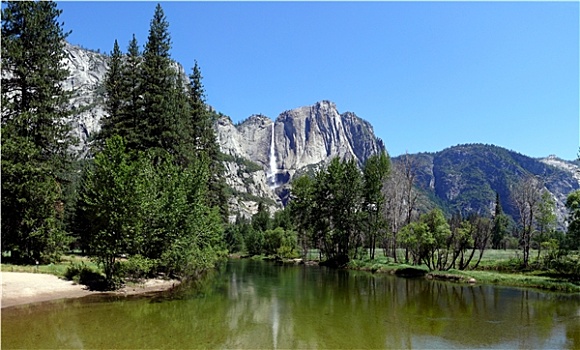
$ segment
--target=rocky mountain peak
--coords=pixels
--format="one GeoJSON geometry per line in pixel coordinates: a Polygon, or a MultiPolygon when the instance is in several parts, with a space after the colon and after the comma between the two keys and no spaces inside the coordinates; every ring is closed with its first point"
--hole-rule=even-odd
{"type": "Polygon", "coordinates": [[[215,123],[217,138],[222,152],[238,159],[244,158],[262,167],[268,183],[271,195],[261,194],[274,200],[285,200],[289,183],[296,173],[302,173],[325,164],[335,157],[355,159],[362,165],[368,157],[384,148],[383,142],[376,138],[369,123],[349,112],[340,115],[335,103],[328,101],[321,101],[312,105],[300,107],[283,112],[273,121],[262,115],[253,115],[236,126],[227,118],[222,118],[215,123]]]}

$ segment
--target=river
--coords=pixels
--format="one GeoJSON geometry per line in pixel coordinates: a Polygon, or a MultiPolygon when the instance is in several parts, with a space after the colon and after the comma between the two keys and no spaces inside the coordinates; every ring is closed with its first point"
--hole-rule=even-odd
{"type": "Polygon", "coordinates": [[[291,348],[344,349],[413,348],[418,349],[489,348],[580,349],[580,296],[483,285],[470,286],[423,279],[407,279],[381,274],[330,269],[312,266],[279,266],[266,262],[243,260],[231,260],[220,270],[194,286],[151,296],[111,297],[96,296],[2,309],[2,349],[27,348],[171,348],[286,349],[291,348]]]}

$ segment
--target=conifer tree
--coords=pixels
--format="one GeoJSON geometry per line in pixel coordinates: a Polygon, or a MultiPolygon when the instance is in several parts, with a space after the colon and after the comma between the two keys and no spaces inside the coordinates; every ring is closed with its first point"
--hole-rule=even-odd
{"type": "Polygon", "coordinates": [[[122,75],[123,56],[120,50],[117,40],[115,40],[113,50],[111,53],[109,68],[105,77],[106,101],[105,110],[107,114],[103,118],[100,132],[98,136],[99,142],[99,148],[104,145],[104,141],[116,134],[124,137],[122,131],[124,130],[121,126],[122,114],[121,110],[124,103],[124,98],[123,94],[124,90],[122,83],[123,76],[122,75]]]}
{"type": "Polygon", "coordinates": [[[58,19],[61,12],[54,2],[6,2],[2,14],[2,209],[2,242],[4,250],[10,250],[14,259],[43,261],[56,260],[66,245],[67,239],[62,227],[63,201],[63,188],[66,168],[70,160],[68,148],[73,141],[69,134],[70,129],[64,120],[68,114],[68,95],[60,84],[69,74],[63,64],[65,39],[68,34],[64,32],[58,19]]]}
{"type": "Polygon", "coordinates": [[[202,82],[202,78],[201,70],[196,60],[189,79],[189,102],[191,110],[191,119],[187,126],[192,138],[196,153],[208,158],[211,176],[208,185],[208,205],[211,207],[219,207],[223,221],[227,222],[229,214],[227,203],[227,197],[225,193],[226,184],[223,175],[224,171],[222,163],[219,158],[219,148],[213,127],[214,120],[213,113],[209,111],[206,102],[205,90],[202,82]]]}
{"type": "Polygon", "coordinates": [[[495,213],[494,216],[492,232],[492,249],[499,249],[502,241],[508,231],[508,225],[509,221],[507,217],[504,213],[501,205],[499,193],[496,193],[495,213]]]}
{"type": "Polygon", "coordinates": [[[142,56],[134,33],[128,46],[126,59],[123,63],[122,68],[122,86],[126,99],[124,105],[120,108],[124,118],[124,124],[125,130],[124,134],[127,142],[128,149],[137,149],[137,145],[139,141],[139,136],[137,128],[139,124],[143,102],[140,96],[141,90],[143,85],[140,72],[142,56]]]}
{"type": "Polygon", "coordinates": [[[178,139],[175,134],[177,117],[171,109],[171,95],[174,91],[177,78],[177,74],[171,65],[170,51],[171,47],[171,41],[168,29],[169,25],[160,4],[157,4],[153,18],[151,21],[148,38],[143,54],[143,61],[141,71],[143,84],[141,88],[143,99],[142,117],[139,121],[138,132],[142,140],[136,146],[144,150],[155,147],[166,149],[172,154],[176,154],[175,149],[178,139]]]}

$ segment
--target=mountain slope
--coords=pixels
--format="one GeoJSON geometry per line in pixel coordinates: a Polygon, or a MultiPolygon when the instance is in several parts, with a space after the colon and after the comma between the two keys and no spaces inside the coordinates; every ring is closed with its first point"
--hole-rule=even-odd
{"type": "MultiPolygon", "coordinates": [[[[512,200],[512,190],[515,184],[528,174],[536,176],[544,182],[544,186],[552,195],[556,202],[558,220],[561,227],[565,226],[566,210],[564,206],[567,195],[580,187],[580,182],[578,176],[578,167],[572,163],[559,160],[560,167],[554,166],[554,158],[539,160],[493,145],[472,144],[455,146],[436,153],[409,155],[416,165],[417,173],[417,186],[435,198],[445,207],[448,212],[460,211],[464,213],[475,212],[485,215],[491,215],[494,209],[495,193],[499,193],[502,206],[505,212],[516,220],[518,216],[516,208],[512,200]]],[[[402,157],[396,157],[393,161],[400,161],[402,157]]]]}

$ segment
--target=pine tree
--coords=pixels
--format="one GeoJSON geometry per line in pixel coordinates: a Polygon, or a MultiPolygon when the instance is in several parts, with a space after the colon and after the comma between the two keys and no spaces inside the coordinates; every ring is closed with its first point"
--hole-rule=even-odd
{"type": "Polygon", "coordinates": [[[122,86],[126,99],[124,104],[121,108],[122,115],[124,116],[124,124],[125,130],[124,134],[127,142],[128,149],[137,149],[140,136],[138,132],[138,127],[141,116],[141,112],[143,101],[140,95],[143,84],[142,83],[140,70],[141,68],[142,56],[134,33],[128,46],[126,59],[123,63],[122,68],[122,86]]]}
{"type": "Polygon", "coordinates": [[[4,250],[11,250],[15,259],[44,261],[57,260],[68,240],[62,228],[63,200],[63,188],[66,169],[70,162],[69,147],[73,141],[69,134],[70,128],[66,123],[68,96],[60,83],[69,75],[63,64],[65,39],[69,34],[64,32],[58,20],[61,10],[57,9],[55,2],[6,2],[2,14],[2,229],[2,242],[4,250]]]}
{"type": "Polygon", "coordinates": [[[170,55],[171,41],[168,29],[169,25],[162,9],[158,3],[151,21],[148,39],[143,53],[142,74],[142,86],[143,106],[142,117],[137,128],[142,140],[136,146],[144,150],[156,147],[165,149],[175,156],[175,149],[178,139],[175,134],[177,117],[171,107],[171,95],[175,90],[177,75],[172,66],[170,55]]]}
{"type": "Polygon", "coordinates": [[[220,159],[220,153],[213,127],[215,116],[212,112],[208,110],[206,103],[205,89],[202,83],[203,78],[197,61],[195,61],[192,73],[189,77],[189,102],[191,109],[191,122],[186,124],[189,131],[195,148],[195,153],[208,158],[209,162],[211,176],[208,185],[208,205],[211,207],[219,207],[223,221],[227,223],[229,214],[227,203],[227,197],[225,193],[226,185],[223,176],[224,171],[223,164],[220,159]]]}
{"type": "Polygon", "coordinates": [[[509,221],[507,217],[504,213],[501,205],[499,193],[496,193],[495,213],[494,216],[492,232],[492,249],[499,249],[502,241],[508,231],[508,225],[509,221]]]}
{"type": "Polygon", "coordinates": [[[125,136],[122,132],[125,129],[121,127],[122,115],[122,107],[125,102],[123,94],[124,90],[122,83],[123,76],[122,75],[123,56],[120,50],[117,40],[115,40],[113,50],[111,53],[109,68],[105,77],[106,101],[105,110],[107,114],[103,118],[101,122],[101,130],[98,136],[100,149],[104,144],[104,140],[108,139],[114,135],[125,136]]]}

